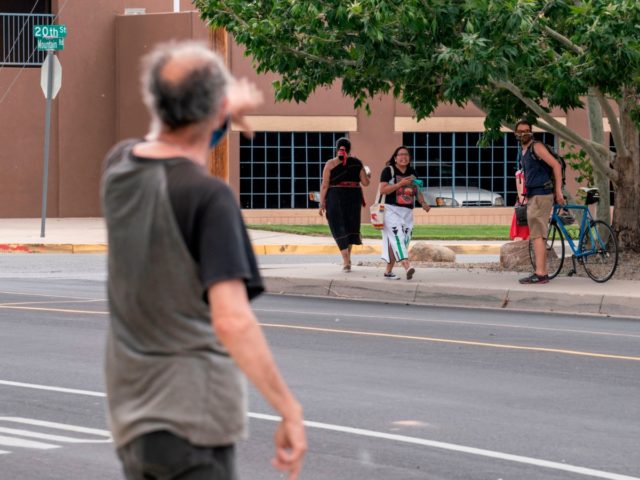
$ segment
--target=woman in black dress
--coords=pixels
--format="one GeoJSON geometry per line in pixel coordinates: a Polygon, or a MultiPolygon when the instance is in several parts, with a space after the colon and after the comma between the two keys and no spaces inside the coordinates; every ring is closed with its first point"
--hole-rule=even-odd
{"type": "Polygon", "coordinates": [[[352,245],[362,245],[360,230],[361,218],[361,208],[364,204],[361,186],[369,186],[370,176],[360,160],[350,156],[351,144],[347,138],[339,138],[336,144],[337,156],[327,161],[324,168],[320,197],[320,215],[326,214],[330,229],[341,253],[343,262],[343,272],[351,272],[351,251],[352,245]]]}

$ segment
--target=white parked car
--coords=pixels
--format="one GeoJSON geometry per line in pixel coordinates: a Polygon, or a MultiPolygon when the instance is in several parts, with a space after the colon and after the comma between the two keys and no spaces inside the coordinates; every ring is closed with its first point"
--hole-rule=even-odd
{"type": "Polygon", "coordinates": [[[425,199],[430,206],[465,207],[482,207],[505,206],[504,198],[500,195],[487,190],[476,187],[468,186],[444,186],[427,186],[423,188],[423,194],[425,199]]]}

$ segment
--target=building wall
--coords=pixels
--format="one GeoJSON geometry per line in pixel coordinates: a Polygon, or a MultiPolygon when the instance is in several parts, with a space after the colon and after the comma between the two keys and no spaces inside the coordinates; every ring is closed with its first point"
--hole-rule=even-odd
{"type": "MultiPolygon", "coordinates": [[[[52,13],[60,13],[56,23],[68,25],[68,34],[63,51],[57,52],[62,68],[62,87],[52,106],[47,215],[53,217],[100,216],[99,185],[102,158],[117,138],[116,105],[116,17],[131,7],[145,8],[149,13],[170,12],[173,7],[173,0],[105,0],[75,1],[53,0],[52,13]]],[[[1,68],[0,73],[0,97],[8,93],[0,106],[0,142],[3,146],[0,150],[0,217],[37,217],[41,216],[45,101],[40,85],[40,68],[1,68]]],[[[164,29],[165,38],[170,38],[173,27],[167,29],[166,21],[157,16],[159,23],[164,29]]],[[[204,26],[195,14],[186,14],[192,22],[203,30],[204,26]]],[[[182,0],[181,9],[193,9],[190,0],[182,0]]],[[[136,81],[131,88],[138,94],[136,81]]]]}
{"type": "Polygon", "coordinates": [[[116,99],[114,103],[116,107],[115,134],[116,141],[133,137],[142,137],[148,130],[150,118],[142,101],[140,85],[140,59],[151,50],[154,45],[172,39],[179,40],[190,39],[207,42],[208,32],[196,11],[180,13],[163,13],[147,15],[119,15],[116,19],[116,51],[115,55],[116,99]]]}
{"type": "MultiPolygon", "coordinates": [[[[20,70],[7,68],[0,70],[0,92],[6,96],[0,107],[0,145],[0,172],[0,217],[6,218],[17,217],[39,217],[41,212],[43,161],[45,106],[45,99],[40,86],[40,70],[31,68],[23,70],[18,80],[11,86],[20,70]]],[[[58,101],[53,103],[49,169],[48,210],[52,216],[58,216],[58,120],[58,101]]]]}

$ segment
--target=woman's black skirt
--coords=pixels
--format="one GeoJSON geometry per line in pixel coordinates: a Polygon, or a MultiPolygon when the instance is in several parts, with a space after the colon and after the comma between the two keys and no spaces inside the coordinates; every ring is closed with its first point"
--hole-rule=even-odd
{"type": "Polygon", "coordinates": [[[362,197],[361,188],[330,187],[327,194],[326,203],[326,212],[327,218],[332,235],[336,242],[340,250],[344,250],[350,245],[361,245],[362,241],[360,232],[362,197]]]}

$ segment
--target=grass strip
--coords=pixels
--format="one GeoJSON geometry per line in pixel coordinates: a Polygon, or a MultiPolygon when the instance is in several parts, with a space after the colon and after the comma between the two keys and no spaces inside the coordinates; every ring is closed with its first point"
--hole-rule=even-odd
{"type": "MultiPolygon", "coordinates": [[[[509,240],[509,226],[505,225],[414,225],[412,240],[509,240]]],[[[314,236],[331,236],[328,225],[296,225],[274,224],[252,224],[247,227],[251,229],[314,236]]],[[[364,238],[381,238],[381,233],[368,224],[362,224],[361,233],[364,238]]]]}

